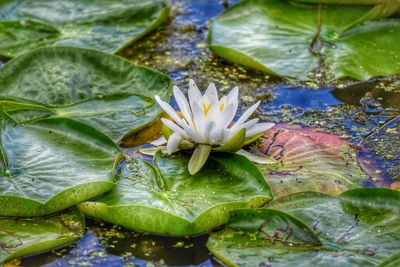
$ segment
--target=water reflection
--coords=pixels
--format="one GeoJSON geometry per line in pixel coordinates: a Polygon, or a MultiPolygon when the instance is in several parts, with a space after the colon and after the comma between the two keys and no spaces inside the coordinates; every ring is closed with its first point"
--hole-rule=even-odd
{"type": "Polygon", "coordinates": [[[281,107],[285,105],[289,105],[294,108],[299,108],[303,110],[312,109],[323,110],[327,110],[330,106],[339,104],[343,103],[342,101],[337,99],[332,93],[335,88],[322,88],[316,89],[304,88],[300,88],[288,86],[277,86],[274,90],[274,97],[271,103],[266,105],[266,109],[276,109],[281,107]]]}

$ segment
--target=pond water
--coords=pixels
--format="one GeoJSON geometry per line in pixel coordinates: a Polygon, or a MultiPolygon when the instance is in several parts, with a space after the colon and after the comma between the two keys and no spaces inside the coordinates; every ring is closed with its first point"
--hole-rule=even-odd
{"type": "MultiPolygon", "coordinates": [[[[154,33],[126,49],[120,54],[136,63],[162,71],[171,77],[176,85],[185,90],[189,79],[193,78],[202,89],[210,82],[215,82],[220,92],[225,92],[238,84],[241,92],[241,103],[244,108],[260,99],[263,103],[258,115],[266,121],[281,122],[319,128],[326,132],[348,136],[351,143],[359,148],[359,155],[368,160],[374,162],[375,171],[379,171],[384,180],[390,183],[400,179],[400,87],[400,77],[395,77],[360,83],[352,83],[348,81],[337,82],[333,84],[315,83],[296,84],[281,80],[228,63],[212,55],[207,48],[207,40],[208,20],[214,17],[223,10],[227,3],[232,4],[239,1],[204,0],[200,1],[180,0],[170,0],[171,12],[171,19],[154,33]],[[372,135],[370,133],[386,122],[386,126],[372,135]]],[[[166,238],[137,233],[97,221],[87,220],[87,233],[83,238],[69,246],[45,253],[21,259],[20,264],[24,266],[198,266],[223,266],[206,250],[207,235],[189,239],[166,238]]],[[[126,151],[134,152],[134,148],[126,151]]],[[[367,182],[365,186],[373,186],[367,182]]]]}

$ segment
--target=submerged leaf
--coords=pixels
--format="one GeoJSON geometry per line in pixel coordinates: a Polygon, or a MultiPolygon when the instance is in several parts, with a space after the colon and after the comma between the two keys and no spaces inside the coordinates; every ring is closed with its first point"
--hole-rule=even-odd
{"type": "Polygon", "coordinates": [[[226,223],[229,218],[229,212],[237,208],[258,207],[271,199],[270,191],[260,172],[250,161],[240,155],[218,153],[211,156],[202,170],[193,176],[189,174],[187,167],[189,158],[185,156],[167,157],[157,153],[154,167],[147,162],[131,158],[122,168],[121,176],[116,188],[103,196],[93,201],[83,203],[78,206],[85,215],[101,219],[131,229],[160,235],[179,236],[190,236],[202,234],[226,223]]]}
{"type": "Polygon", "coordinates": [[[336,135],[319,132],[315,129],[311,128],[296,126],[278,125],[265,133],[264,139],[259,145],[257,149],[262,153],[268,155],[280,163],[271,166],[259,165],[259,167],[263,173],[275,196],[283,196],[298,192],[309,191],[317,191],[332,194],[338,194],[352,188],[361,187],[368,178],[359,167],[355,158],[355,153],[345,139],[336,135]]]}

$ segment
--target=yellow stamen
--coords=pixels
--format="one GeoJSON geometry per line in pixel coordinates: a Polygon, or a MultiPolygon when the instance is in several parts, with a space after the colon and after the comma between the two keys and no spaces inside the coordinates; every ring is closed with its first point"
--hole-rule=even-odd
{"type": "Polygon", "coordinates": [[[205,116],[207,117],[209,111],[211,107],[211,103],[207,105],[203,102],[202,104],[203,106],[203,111],[205,116]]]}
{"type": "Polygon", "coordinates": [[[220,106],[220,111],[223,111],[225,106],[225,104],[223,102],[220,106]]]}

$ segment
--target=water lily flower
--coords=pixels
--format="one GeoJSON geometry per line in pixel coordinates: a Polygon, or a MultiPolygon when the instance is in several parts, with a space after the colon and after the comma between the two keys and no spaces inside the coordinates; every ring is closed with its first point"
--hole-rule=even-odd
{"type": "MultiPolygon", "coordinates": [[[[175,99],[179,107],[180,111],[179,113],[166,102],[161,100],[159,96],[154,97],[163,110],[169,115],[171,119],[163,118],[161,119],[164,125],[163,133],[167,141],[165,152],[171,154],[182,149],[194,149],[193,153],[188,166],[189,173],[193,175],[199,171],[205,163],[211,151],[234,152],[245,156],[258,163],[262,163],[266,164],[271,163],[271,159],[266,158],[253,155],[246,151],[241,149],[245,145],[249,144],[255,141],[268,129],[275,125],[272,123],[260,123],[258,118],[248,120],[258,107],[261,101],[259,101],[246,110],[236,122],[234,120],[238,107],[238,98],[239,92],[238,87],[233,88],[228,94],[220,98],[215,85],[211,82],[203,96],[193,80],[189,80],[188,99],[178,87],[174,86],[173,91],[175,99]]],[[[158,139],[155,144],[159,145],[161,143],[158,139]]]]}

